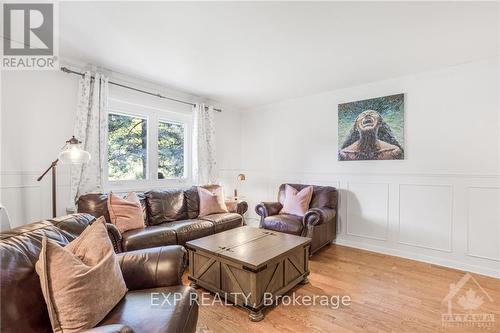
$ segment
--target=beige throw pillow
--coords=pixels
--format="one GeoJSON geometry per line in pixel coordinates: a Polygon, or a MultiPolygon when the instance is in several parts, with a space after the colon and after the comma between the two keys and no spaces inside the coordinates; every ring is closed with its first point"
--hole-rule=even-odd
{"type": "Polygon", "coordinates": [[[119,229],[120,233],[124,233],[126,231],[135,229],[144,228],[144,220],[142,208],[140,201],[135,192],[131,192],[123,199],[113,193],[109,193],[107,204],[111,222],[113,224],[119,229]]]}
{"type": "Polygon", "coordinates": [[[313,186],[308,186],[304,188],[300,191],[298,191],[293,187],[287,184],[286,183],[285,190],[285,199],[283,204],[283,208],[281,209],[280,214],[290,214],[298,216],[304,216],[308,209],[309,209],[309,205],[312,198],[313,192],[313,186]]]}
{"type": "Polygon", "coordinates": [[[223,191],[223,189],[220,185],[215,187],[210,187],[210,190],[206,188],[198,187],[198,192],[200,201],[199,208],[199,216],[201,217],[212,214],[221,213],[227,213],[228,211],[225,201],[223,191]]]}
{"type": "Polygon", "coordinates": [[[57,244],[44,237],[42,243],[42,247],[39,259],[36,264],[36,270],[40,278],[41,287],[47,306],[53,330],[57,333],[70,333],[92,328],[102,320],[124,296],[127,290],[122,274],[106,229],[104,216],[100,218],[84,230],[80,236],[64,247],[57,244]]]}

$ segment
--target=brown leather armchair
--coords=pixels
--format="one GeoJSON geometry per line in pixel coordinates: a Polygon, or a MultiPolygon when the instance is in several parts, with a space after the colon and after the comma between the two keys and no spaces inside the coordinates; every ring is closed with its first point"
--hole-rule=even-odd
{"type": "MultiPolygon", "coordinates": [[[[279,186],[278,202],[263,202],[258,204],[255,209],[256,213],[260,216],[260,227],[266,229],[312,238],[310,253],[312,254],[324,246],[331,243],[335,236],[336,232],[338,197],[338,193],[336,188],[327,186],[314,186],[313,195],[309,207],[309,209],[303,217],[287,214],[280,214],[285,197],[285,187],[287,183],[279,186]]],[[[299,191],[310,185],[296,184],[288,184],[293,187],[299,191]]]]}
{"type": "MultiPolygon", "coordinates": [[[[197,292],[190,287],[182,285],[181,278],[186,265],[186,252],[180,245],[172,245],[122,253],[117,255],[124,279],[128,289],[127,294],[95,328],[85,331],[85,333],[106,333],[161,332],[166,333],[195,332],[198,315],[198,305],[195,301],[197,292]],[[152,293],[172,298],[174,293],[180,297],[156,304],[152,304],[152,293]]],[[[34,267],[40,253],[42,237],[46,236],[51,240],[63,246],[77,237],[95,218],[87,214],[75,214],[64,217],[33,223],[0,233],[0,295],[2,302],[0,314],[0,332],[20,332],[27,333],[36,332],[47,333],[52,331],[46,304],[41,290],[39,278],[34,267]]]]}

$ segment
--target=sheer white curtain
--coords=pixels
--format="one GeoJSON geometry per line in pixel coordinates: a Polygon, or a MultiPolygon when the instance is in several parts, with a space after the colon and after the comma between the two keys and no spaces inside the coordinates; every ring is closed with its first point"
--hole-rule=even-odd
{"type": "Polygon", "coordinates": [[[193,131],[193,176],[195,184],[203,185],[206,184],[214,184],[218,182],[216,158],[215,124],[215,116],[213,107],[207,107],[203,104],[198,104],[193,107],[194,122],[193,131]]]}
{"type": "Polygon", "coordinates": [[[98,73],[86,72],[83,77],[79,80],[78,97],[78,101],[75,120],[74,131],[75,137],[81,141],[84,149],[90,153],[91,157],[89,163],[81,165],[73,165],[71,168],[71,200],[67,211],[74,211],[76,200],[80,195],[91,192],[102,191],[102,172],[106,140],[105,136],[107,124],[105,109],[107,105],[108,91],[108,78],[98,73]]]}

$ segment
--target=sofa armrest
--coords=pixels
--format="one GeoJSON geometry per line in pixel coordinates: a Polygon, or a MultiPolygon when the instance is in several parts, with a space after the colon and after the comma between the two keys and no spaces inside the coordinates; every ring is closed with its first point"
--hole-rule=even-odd
{"type": "Polygon", "coordinates": [[[186,266],[187,257],[185,249],[180,244],[160,247],[152,248],[120,253],[117,256],[127,288],[130,290],[136,290],[170,286],[182,284],[182,276],[186,266]]]}
{"type": "Polygon", "coordinates": [[[106,223],[106,226],[109,237],[110,238],[113,245],[113,247],[116,253],[118,253],[123,252],[122,247],[122,236],[120,232],[116,226],[110,223],[106,223]]]}
{"type": "Polygon", "coordinates": [[[258,215],[261,216],[262,219],[268,216],[277,215],[283,207],[281,203],[277,202],[260,202],[255,208],[255,210],[258,215]]]}
{"type": "Polygon", "coordinates": [[[230,200],[228,200],[227,202],[226,200],[226,205],[228,208],[229,212],[233,213],[237,213],[243,216],[248,209],[248,205],[247,202],[243,201],[238,202],[230,200]]]}
{"type": "Polygon", "coordinates": [[[105,325],[82,331],[81,333],[134,333],[133,329],[126,325],[118,324],[112,324],[108,325],[105,325]]]}
{"type": "Polygon", "coordinates": [[[320,225],[329,221],[335,218],[336,214],[336,210],[335,209],[327,208],[313,208],[308,210],[304,216],[304,217],[303,221],[305,226],[315,226],[320,225]]]}

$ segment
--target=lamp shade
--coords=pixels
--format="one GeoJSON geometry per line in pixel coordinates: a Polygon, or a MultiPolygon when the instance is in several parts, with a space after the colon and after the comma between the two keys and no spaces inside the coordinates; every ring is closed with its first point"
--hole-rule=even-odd
{"type": "Polygon", "coordinates": [[[67,141],[63,149],[60,153],[58,158],[62,163],[67,164],[81,164],[88,163],[91,157],[89,152],[83,150],[81,146],[81,142],[73,136],[72,138],[67,141]]]}

